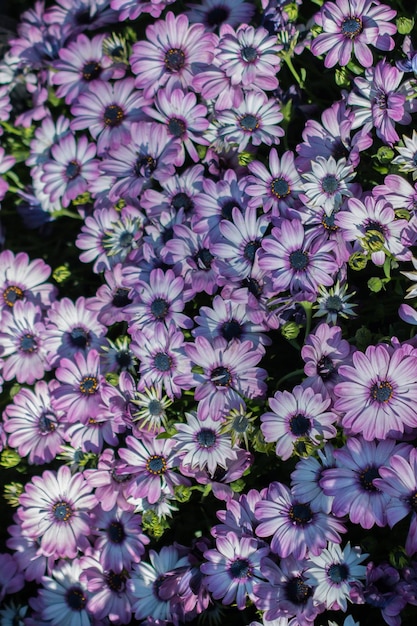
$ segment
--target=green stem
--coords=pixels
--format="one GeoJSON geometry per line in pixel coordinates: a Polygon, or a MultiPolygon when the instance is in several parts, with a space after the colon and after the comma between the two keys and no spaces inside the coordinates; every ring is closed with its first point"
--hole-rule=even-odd
{"type": "Polygon", "coordinates": [[[283,58],[293,76],[297,82],[301,89],[304,89],[304,83],[301,78],[294,66],[292,62],[291,58],[287,53],[283,58]]]}
{"type": "Polygon", "coordinates": [[[276,387],[279,388],[282,383],[292,378],[298,377],[303,375],[304,373],[304,369],[298,369],[285,375],[278,380],[276,387]]]}

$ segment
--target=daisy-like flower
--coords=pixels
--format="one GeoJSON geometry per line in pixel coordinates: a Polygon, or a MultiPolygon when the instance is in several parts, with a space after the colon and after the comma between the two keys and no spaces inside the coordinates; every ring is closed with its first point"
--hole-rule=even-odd
{"type": "Polygon", "coordinates": [[[267,442],[276,442],[276,454],[284,460],[290,458],[299,442],[310,442],[314,445],[318,445],[321,441],[335,437],[336,433],[335,425],[339,416],[330,410],[331,399],[316,393],[310,388],[304,388],[300,385],[293,388],[291,393],[285,390],[276,392],[273,398],[269,398],[269,404],[272,411],[261,414],[261,430],[267,442]]]}
{"type": "Polygon", "coordinates": [[[203,580],[215,599],[222,599],[222,604],[230,604],[236,601],[237,608],[242,611],[245,607],[247,598],[254,600],[253,585],[263,580],[260,568],[261,559],[269,554],[269,548],[254,537],[240,537],[232,531],[223,536],[216,537],[216,549],[211,549],[204,552],[205,562],[201,564],[200,569],[205,576],[203,580]]]}
{"type": "Polygon", "coordinates": [[[293,151],[286,151],[279,159],[276,149],[272,148],[269,154],[269,169],[262,163],[256,160],[249,163],[248,168],[251,174],[248,178],[248,185],[244,190],[251,198],[249,202],[250,206],[257,208],[261,205],[265,213],[272,209],[279,216],[283,210],[285,217],[285,211],[290,207],[294,205],[294,201],[302,190],[302,182],[299,174],[295,166],[294,155],[293,151]]]}
{"type": "Polygon", "coordinates": [[[139,440],[129,435],[126,439],[126,448],[119,448],[119,455],[123,462],[117,470],[118,477],[130,474],[129,483],[126,489],[126,495],[135,498],[146,498],[150,504],[155,504],[164,493],[172,494],[176,485],[188,485],[190,481],[173,470],[179,463],[178,454],[175,447],[175,440],[171,439],[147,439],[139,440]]]}
{"type": "Polygon", "coordinates": [[[56,292],[56,288],[47,281],[51,273],[51,268],[41,259],[37,259],[30,261],[28,255],[24,252],[20,252],[15,255],[11,250],[5,250],[0,253],[0,310],[11,310],[17,300],[30,301],[39,305],[43,308],[49,307],[55,298],[56,292]]]}
{"type": "MultiPolygon", "coordinates": [[[[109,57],[103,54],[102,46],[106,35],[102,34],[97,35],[90,39],[84,34],[80,34],[76,39],[59,50],[59,59],[53,62],[54,72],[51,79],[53,84],[59,86],[56,90],[56,97],[65,98],[66,104],[72,104],[80,94],[87,90],[91,82],[100,80],[104,82],[117,75],[120,79],[120,74],[109,57]]],[[[96,81],[95,86],[99,86],[96,81]]]]}
{"type": "Polygon", "coordinates": [[[278,81],[276,77],[280,64],[280,58],[278,53],[282,47],[277,41],[276,37],[272,37],[268,31],[262,27],[255,28],[244,21],[235,31],[231,25],[221,26],[219,42],[217,48],[216,61],[231,80],[233,85],[239,85],[248,90],[259,88],[260,90],[273,91],[278,88],[278,81]]]}
{"type": "Polygon", "coordinates": [[[162,393],[162,384],[160,383],[147,387],[140,381],[140,387],[131,403],[139,409],[133,411],[133,419],[137,424],[138,428],[153,431],[159,430],[163,426],[165,426],[167,419],[167,411],[173,400],[162,393]]]}
{"type": "Polygon", "coordinates": [[[319,294],[315,305],[313,305],[313,309],[316,309],[313,316],[321,318],[325,317],[324,322],[335,325],[340,317],[347,319],[357,315],[353,308],[357,305],[348,301],[354,296],[356,292],[347,293],[348,287],[347,283],[341,285],[338,280],[335,285],[327,289],[324,285],[319,285],[319,294]]]}
{"type": "Polygon", "coordinates": [[[223,420],[222,432],[231,435],[232,446],[239,445],[243,441],[247,451],[249,448],[249,439],[255,430],[255,422],[258,416],[247,410],[246,405],[242,400],[238,406],[233,406],[222,416],[223,420]]]}
{"type": "Polygon", "coordinates": [[[338,519],[321,511],[314,511],[308,503],[302,503],[298,501],[288,487],[278,482],[273,482],[269,485],[267,498],[256,503],[255,508],[255,514],[260,523],[256,529],[256,534],[260,537],[271,537],[271,550],[281,558],[285,558],[291,555],[297,559],[303,559],[308,554],[319,555],[329,541],[336,543],[341,543],[340,533],[346,531],[345,525],[338,519]]]}
{"type": "Polygon", "coordinates": [[[373,56],[369,44],[382,51],[392,50],[394,46],[394,41],[392,37],[397,31],[396,25],[390,21],[396,16],[396,12],[387,5],[381,4],[375,0],[336,0],[336,2],[326,2],[321,9],[315,16],[315,21],[324,30],[311,42],[311,50],[315,56],[326,54],[324,63],[327,68],[332,67],[337,64],[344,66],[348,64],[353,54],[363,67],[370,67],[373,63],[373,56]]]}
{"type": "Polygon", "coordinates": [[[196,386],[194,396],[196,400],[207,402],[213,410],[213,414],[218,414],[229,404],[238,403],[242,398],[254,398],[262,396],[266,391],[266,370],[257,366],[263,355],[265,349],[260,345],[254,350],[252,342],[248,341],[227,342],[223,337],[217,337],[211,342],[203,336],[195,337],[195,342],[185,344],[185,350],[192,363],[199,366],[204,371],[200,372],[192,372],[192,383],[188,375],[179,375],[176,379],[176,383],[180,385],[196,386]]]}
{"type": "Polygon", "coordinates": [[[4,311],[2,315],[2,332],[0,332],[1,350],[1,355],[3,362],[2,375],[5,380],[11,380],[15,378],[20,383],[32,384],[43,377],[45,372],[50,369],[44,344],[45,327],[43,321],[43,317],[40,307],[31,302],[17,301],[14,305],[12,311],[4,311]]]}
{"type": "Polygon", "coordinates": [[[339,209],[344,199],[352,196],[351,185],[349,184],[355,176],[352,166],[348,164],[344,158],[336,160],[331,156],[327,159],[319,155],[315,160],[311,161],[311,171],[302,173],[303,183],[303,192],[299,198],[308,206],[318,210],[324,208],[325,213],[329,216],[334,211],[339,209]]]}
{"type": "Polygon", "coordinates": [[[153,550],[149,550],[149,561],[143,560],[135,566],[127,583],[128,587],[132,592],[135,599],[132,606],[135,618],[139,620],[148,619],[151,615],[154,620],[172,622],[175,606],[171,604],[171,599],[174,594],[163,593],[164,587],[160,588],[167,578],[183,572],[185,568],[190,568],[188,554],[182,555],[175,546],[163,546],[159,553],[153,550]]]}
{"type": "Polygon", "coordinates": [[[55,374],[61,384],[53,392],[56,410],[65,410],[68,423],[79,422],[87,423],[90,418],[94,418],[100,413],[100,392],[103,380],[100,370],[100,358],[97,350],[91,349],[86,356],[80,352],[74,352],[72,359],[62,358],[55,374]]]}
{"type": "Polygon", "coordinates": [[[270,145],[279,143],[279,138],[284,135],[284,130],[278,125],[284,117],[276,100],[267,98],[264,92],[252,90],[246,93],[242,101],[238,107],[219,111],[216,115],[214,121],[207,131],[204,136],[215,145],[218,140],[228,149],[233,145],[240,152],[246,149],[249,142],[256,147],[261,144],[270,145]]]}
{"type": "Polygon", "coordinates": [[[117,470],[121,463],[120,461],[115,459],[114,449],[106,448],[99,456],[97,468],[85,470],[84,474],[87,481],[94,490],[103,511],[109,511],[116,506],[122,510],[132,510],[133,506],[127,502],[126,491],[130,477],[128,474],[122,475],[118,475],[117,470]]]}
{"type": "Polygon", "coordinates": [[[91,622],[87,606],[89,595],[86,587],[80,580],[82,569],[79,558],[71,561],[62,561],[54,567],[50,575],[43,577],[38,597],[30,600],[30,605],[36,609],[40,618],[52,626],[73,626],[77,625],[88,626],[91,622]]]}
{"type": "Polygon", "coordinates": [[[144,90],[145,97],[153,97],[162,86],[171,89],[177,87],[187,88],[191,85],[193,76],[205,69],[212,62],[216,38],[212,33],[206,31],[202,23],[189,25],[188,17],[184,14],[176,16],[171,11],[166,14],[165,20],[160,20],[146,27],[146,40],[135,42],[130,60],[132,71],[135,75],[135,83],[137,88],[144,90]]]}
{"type": "Polygon", "coordinates": [[[161,183],[174,174],[175,168],[174,164],[180,149],[180,140],[169,136],[165,126],[157,123],[139,122],[133,122],[130,131],[130,142],[122,144],[115,148],[110,149],[101,163],[100,168],[104,173],[113,177],[114,182],[109,191],[109,197],[112,202],[117,202],[121,199],[128,201],[137,199],[143,188],[149,187],[154,178],[161,183]]]}
{"type": "Polygon", "coordinates": [[[352,365],[341,365],[338,372],[342,380],[333,388],[337,398],[334,409],[342,413],[342,425],[349,434],[362,434],[365,440],[370,441],[377,439],[396,438],[403,433],[406,427],[416,428],[417,422],[416,402],[417,398],[417,356],[414,352],[410,353],[404,346],[393,349],[383,344],[369,346],[364,353],[357,351],[352,354],[352,365]]]}
{"type": "Polygon", "coordinates": [[[334,451],[335,466],[331,468],[326,468],[321,472],[320,485],[325,494],[332,497],[332,511],[338,518],[347,515],[354,524],[358,524],[363,528],[369,529],[376,525],[382,527],[387,524],[386,509],[391,498],[377,486],[375,481],[381,476],[381,468],[385,466],[392,455],[407,456],[410,446],[404,443],[396,444],[394,440],[386,440],[379,442],[367,442],[361,437],[350,437],[344,446],[334,451]]]}
{"type": "Polygon", "coordinates": [[[377,197],[381,196],[393,206],[394,210],[404,209],[410,212],[413,217],[417,209],[417,184],[412,185],[402,176],[395,174],[389,174],[384,179],[384,184],[375,186],[372,191],[372,194],[377,197]]]}
{"type": "Polygon", "coordinates": [[[242,0],[204,0],[198,4],[193,3],[187,4],[188,10],[186,13],[190,23],[203,23],[207,30],[213,30],[225,24],[235,27],[241,24],[249,23],[253,15],[255,8],[249,3],[242,0]]]}
{"type": "Polygon", "coordinates": [[[207,469],[213,476],[218,466],[227,470],[227,461],[237,460],[237,453],[232,447],[231,438],[229,434],[223,432],[222,427],[223,423],[219,415],[215,415],[204,405],[200,403],[197,408],[197,412],[185,413],[186,423],[175,423],[176,432],[173,436],[175,443],[175,448],[181,459],[181,464],[188,467],[190,471],[207,469]]]}
{"type": "Polygon", "coordinates": [[[401,172],[411,173],[413,180],[417,180],[417,132],[414,128],[411,137],[404,136],[403,134],[401,142],[395,146],[395,150],[400,154],[392,160],[393,164],[397,165],[401,172]]]}
{"type": "Polygon", "coordinates": [[[96,496],[92,494],[91,487],[86,481],[82,473],[71,474],[70,468],[63,464],[56,472],[47,470],[40,476],[34,476],[26,485],[25,490],[19,498],[20,506],[17,511],[23,531],[30,537],[34,539],[39,539],[41,553],[47,556],[75,558],[79,549],[84,549],[89,545],[87,538],[90,533],[90,524],[89,513],[97,503],[96,496]]]}
{"type": "Polygon", "coordinates": [[[305,299],[315,301],[319,285],[333,286],[335,276],[339,269],[333,250],[334,246],[332,242],[311,231],[307,232],[300,221],[285,219],[281,221],[280,227],[274,227],[270,235],[263,238],[262,243],[262,251],[259,255],[259,265],[262,269],[270,271],[277,295],[289,289],[292,295],[299,292],[305,293],[305,299]]]}
{"type": "Polygon", "coordinates": [[[150,101],[144,99],[140,91],[136,90],[133,78],[127,78],[111,83],[102,81],[87,89],[78,97],[75,103],[71,108],[71,113],[74,117],[71,122],[71,129],[78,130],[87,128],[92,136],[97,142],[97,154],[102,156],[109,150],[116,149],[129,142],[131,135],[131,123],[146,119],[141,108],[150,101]]]}
{"type": "MultiPolygon", "coordinates": [[[[95,313],[97,320],[101,323],[110,326],[115,323],[129,320],[130,316],[124,309],[133,302],[129,296],[130,290],[123,285],[122,264],[118,263],[111,269],[104,272],[104,277],[105,284],[101,285],[96,291],[96,295],[91,298],[87,299],[86,305],[89,310],[95,313]]],[[[112,352],[119,367],[129,367],[123,360],[123,356],[121,353],[124,349],[127,357],[126,346],[123,347],[123,340],[119,346],[120,337],[117,337],[113,348],[116,352],[120,352],[119,357],[112,352]]],[[[101,345],[101,350],[107,350],[106,346],[101,345]]]]}
{"type": "Polygon", "coordinates": [[[408,455],[400,454],[394,454],[388,457],[386,466],[380,469],[380,478],[375,479],[376,487],[386,494],[390,499],[387,504],[386,509],[386,514],[388,523],[391,528],[401,520],[411,513],[411,517],[409,529],[405,544],[406,553],[410,556],[414,555],[417,551],[417,449],[411,448],[408,455]]]}
{"type": "Polygon", "coordinates": [[[347,241],[358,242],[365,253],[369,253],[372,261],[375,265],[383,265],[387,254],[391,255],[395,258],[401,260],[410,260],[412,255],[411,251],[407,247],[406,230],[408,226],[407,220],[396,218],[394,207],[381,196],[377,197],[368,195],[361,199],[357,198],[349,198],[344,208],[336,213],[335,220],[336,224],[341,228],[343,236],[347,241]]]}
{"type": "Polygon", "coordinates": [[[42,165],[43,172],[41,179],[44,184],[44,190],[52,202],[60,200],[64,207],[68,207],[71,201],[81,194],[87,191],[89,181],[99,176],[98,161],[96,157],[96,143],[89,143],[86,136],[80,136],[76,139],[72,134],[68,133],[51,147],[51,157],[42,165]]]}
{"type": "Polygon", "coordinates": [[[119,12],[119,21],[134,20],[143,13],[149,13],[153,18],[158,18],[167,5],[171,4],[175,0],[140,0],[138,3],[138,0],[110,0],[110,5],[112,9],[119,12]]]}
{"type": "Polygon", "coordinates": [[[51,408],[51,391],[59,384],[53,380],[48,383],[42,380],[37,382],[33,390],[26,388],[20,389],[13,399],[13,403],[8,405],[3,413],[4,427],[5,431],[8,435],[8,444],[17,450],[21,457],[27,456],[30,464],[41,464],[48,463],[55,458],[64,440],[63,413],[55,411],[51,408]]]}
{"type": "Polygon", "coordinates": [[[328,546],[318,556],[310,555],[309,560],[310,564],[306,572],[306,582],[314,587],[314,597],[316,601],[324,604],[327,610],[341,610],[347,612],[347,601],[350,597],[351,583],[365,578],[367,567],[361,564],[370,554],[362,553],[359,547],[351,547],[349,542],[343,549],[337,544],[329,542],[328,546]]]}
{"type": "Polygon", "coordinates": [[[313,510],[322,511],[326,513],[330,513],[333,500],[333,496],[326,495],[320,485],[320,480],[325,469],[331,467],[335,467],[334,449],[331,443],[326,443],[323,448],[317,450],[317,457],[311,456],[298,460],[295,469],[291,474],[291,491],[299,502],[308,503],[313,510]]]}
{"type": "Polygon", "coordinates": [[[347,101],[354,111],[355,118],[353,124],[353,128],[363,127],[365,132],[369,132],[375,127],[376,135],[384,142],[391,146],[400,139],[395,128],[395,123],[408,125],[411,121],[410,108],[408,100],[407,85],[400,86],[404,74],[385,60],[381,60],[373,67],[368,68],[365,72],[365,77],[357,77],[354,81],[354,88],[349,94],[347,101]]]}
{"type": "Polygon", "coordinates": [[[197,104],[197,100],[196,95],[192,92],[186,92],[182,89],[173,89],[172,91],[165,89],[160,89],[156,95],[153,106],[146,106],[142,109],[147,115],[158,122],[165,124],[169,135],[180,139],[182,148],[178,155],[175,165],[179,166],[183,165],[185,158],[185,152],[186,150],[195,163],[200,159],[194,143],[205,145],[209,142],[202,137],[209,124],[207,117],[207,108],[202,104],[197,104]]]}

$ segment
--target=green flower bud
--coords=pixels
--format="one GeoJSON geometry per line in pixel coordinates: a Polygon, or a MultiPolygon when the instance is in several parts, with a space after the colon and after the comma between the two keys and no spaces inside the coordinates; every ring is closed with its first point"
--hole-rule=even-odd
{"type": "Polygon", "coordinates": [[[71,276],[71,272],[67,265],[63,265],[59,266],[54,270],[52,274],[52,278],[59,284],[64,282],[71,276]]]}
{"type": "Polygon", "coordinates": [[[337,86],[346,88],[349,87],[350,83],[349,73],[346,68],[347,67],[343,67],[341,68],[337,68],[335,71],[335,81],[337,86]]]}
{"type": "Polygon", "coordinates": [[[406,209],[396,209],[395,212],[396,217],[399,219],[406,219],[408,222],[411,218],[411,215],[409,211],[406,209]]]}
{"type": "Polygon", "coordinates": [[[365,350],[372,342],[372,334],[370,330],[364,326],[363,326],[355,332],[355,340],[357,347],[361,350],[365,350]]]}
{"type": "Polygon", "coordinates": [[[397,29],[399,34],[404,35],[410,34],[412,32],[414,25],[414,18],[408,18],[404,16],[399,16],[396,20],[397,29]]]}
{"type": "Polygon", "coordinates": [[[380,292],[383,288],[383,281],[378,277],[373,277],[368,280],[367,284],[370,291],[376,293],[380,292]]]}
{"type": "Polygon", "coordinates": [[[16,451],[12,449],[7,448],[2,451],[0,458],[0,465],[5,468],[8,469],[15,467],[20,464],[21,458],[16,451]]]}
{"type": "Polygon", "coordinates": [[[367,264],[367,257],[362,253],[357,252],[352,254],[349,260],[349,266],[352,270],[359,271],[365,268],[367,264]]]}
{"type": "Polygon", "coordinates": [[[367,231],[365,236],[362,240],[362,245],[364,249],[370,252],[378,252],[384,248],[385,240],[384,234],[377,230],[372,229],[367,231]]]}
{"type": "Polygon", "coordinates": [[[192,490],[188,487],[184,485],[179,485],[175,487],[175,498],[178,502],[183,503],[187,502],[190,498],[192,494],[192,490]]]}
{"type": "Polygon", "coordinates": [[[19,502],[19,497],[23,492],[24,489],[21,483],[13,482],[5,486],[4,491],[4,497],[11,507],[18,507],[20,503],[19,502]]]}
{"type": "Polygon", "coordinates": [[[381,164],[386,164],[391,163],[394,157],[394,152],[390,147],[386,146],[381,146],[378,150],[376,154],[377,159],[378,159],[381,164]]]}
{"type": "Polygon", "coordinates": [[[255,155],[249,152],[245,151],[238,155],[238,162],[240,166],[245,166],[252,162],[255,158],[255,155]]]}
{"type": "Polygon", "coordinates": [[[290,321],[283,325],[281,329],[281,332],[284,338],[288,340],[295,339],[297,338],[300,332],[300,326],[294,322],[290,321]]]}
{"type": "Polygon", "coordinates": [[[288,16],[289,20],[293,22],[297,20],[299,11],[298,12],[298,8],[297,4],[293,3],[290,3],[286,5],[285,4],[283,8],[285,12],[288,16]]]}

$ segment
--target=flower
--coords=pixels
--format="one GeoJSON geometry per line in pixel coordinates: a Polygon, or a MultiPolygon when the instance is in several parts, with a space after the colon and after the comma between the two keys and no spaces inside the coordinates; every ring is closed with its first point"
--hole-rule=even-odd
{"type": "Polygon", "coordinates": [[[327,160],[323,157],[319,155],[311,163],[311,171],[303,172],[302,177],[307,182],[303,182],[303,192],[299,198],[308,206],[317,210],[323,207],[327,216],[331,215],[333,211],[339,209],[344,199],[352,196],[351,185],[349,184],[355,175],[352,166],[348,164],[344,158],[336,161],[331,155],[327,160]]]}
{"type": "Polygon", "coordinates": [[[353,53],[361,65],[366,68],[373,64],[373,57],[368,45],[372,45],[378,49],[385,51],[392,50],[394,46],[394,41],[391,36],[396,33],[396,25],[389,22],[396,16],[396,11],[385,5],[373,0],[336,0],[336,2],[325,2],[320,12],[315,15],[315,21],[324,30],[311,42],[311,52],[317,56],[326,54],[324,63],[327,68],[332,67],[337,64],[344,66],[348,64],[353,53]]]}
{"type": "Polygon", "coordinates": [[[0,254],[0,310],[11,310],[17,300],[30,301],[41,306],[42,309],[49,307],[54,300],[56,295],[56,289],[52,284],[47,282],[51,272],[51,268],[41,259],[29,260],[29,256],[24,252],[19,252],[15,255],[11,250],[3,250],[0,254]]]}
{"type": "Polygon", "coordinates": [[[417,179],[417,131],[413,129],[411,138],[404,135],[402,136],[402,140],[395,148],[399,154],[392,161],[392,163],[398,166],[400,171],[405,173],[410,172],[414,181],[417,179]]]}
{"type": "Polygon", "coordinates": [[[319,289],[319,294],[316,303],[313,307],[316,310],[313,315],[315,317],[327,317],[324,321],[328,324],[336,324],[339,316],[347,320],[350,317],[356,317],[357,313],[352,308],[358,305],[349,302],[350,298],[354,296],[356,292],[347,293],[348,287],[347,283],[341,285],[338,280],[337,283],[328,289],[320,284],[319,289]]]}
{"type": "Polygon", "coordinates": [[[97,503],[96,496],[92,494],[91,488],[81,472],[72,476],[69,467],[62,465],[57,472],[46,469],[41,476],[34,476],[26,485],[24,493],[19,497],[20,505],[17,511],[23,531],[31,538],[40,540],[40,551],[46,556],[75,558],[79,549],[84,549],[89,545],[87,538],[90,532],[90,525],[89,512],[97,503]]]}
{"type": "Polygon", "coordinates": [[[190,23],[203,23],[207,30],[214,30],[225,24],[229,24],[234,27],[250,21],[254,11],[254,7],[249,3],[242,0],[205,0],[197,4],[193,3],[187,4],[188,10],[186,13],[190,23]]]}

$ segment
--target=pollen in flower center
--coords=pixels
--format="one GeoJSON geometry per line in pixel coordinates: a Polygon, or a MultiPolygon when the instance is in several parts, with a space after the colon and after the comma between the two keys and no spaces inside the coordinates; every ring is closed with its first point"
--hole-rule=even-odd
{"type": "Polygon", "coordinates": [[[292,252],[289,256],[289,260],[290,264],[293,269],[298,271],[303,270],[307,267],[309,259],[307,253],[301,250],[297,250],[292,252]]]}
{"type": "Polygon", "coordinates": [[[81,380],[79,386],[79,390],[84,394],[90,395],[95,394],[98,388],[98,381],[96,377],[92,376],[84,376],[81,380]]]}
{"type": "Polygon", "coordinates": [[[69,521],[73,515],[73,511],[71,507],[67,502],[63,501],[59,501],[53,505],[52,511],[54,517],[56,521],[65,522],[65,523],[69,521]]]}
{"type": "Polygon", "coordinates": [[[22,300],[24,295],[22,289],[15,285],[11,285],[6,288],[3,293],[3,298],[7,306],[12,307],[17,300],[22,300]]]}
{"type": "Polygon", "coordinates": [[[47,434],[52,432],[56,429],[55,422],[56,418],[55,414],[47,410],[45,410],[39,418],[38,425],[39,431],[43,434],[47,434]]]}
{"type": "Polygon", "coordinates": [[[324,214],[322,218],[321,222],[325,229],[331,231],[331,232],[335,232],[337,231],[339,227],[335,224],[335,214],[333,211],[330,215],[324,214]]]}
{"type": "Polygon", "coordinates": [[[87,600],[81,587],[76,586],[69,588],[65,595],[65,598],[68,606],[74,611],[81,611],[86,607],[87,600]]]}
{"type": "Polygon", "coordinates": [[[337,191],[339,184],[337,177],[331,174],[327,174],[323,179],[321,183],[322,188],[323,192],[330,194],[334,194],[337,191]]]}
{"type": "Polygon", "coordinates": [[[387,403],[392,398],[393,394],[393,386],[387,381],[381,381],[376,383],[371,387],[370,394],[372,399],[380,403],[387,403]]]}
{"type": "Polygon", "coordinates": [[[119,592],[124,591],[126,584],[126,577],[123,572],[118,574],[112,571],[109,571],[106,576],[106,581],[108,586],[112,591],[119,592]]]}
{"type": "Polygon", "coordinates": [[[27,353],[33,353],[37,348],[37,341],[35,337],[31,334],[29,333],[25,333],[20,339],[20,343],[19,348],[22,352],[27,353]]]}
{"type": "Polygon", "coordinates": [[[167,466],[166,461],[164,457],[160,455],[153,455],[148,458],[146,465],[146,470],[150,473],[154,475],[159,475],[164,474],[167,470],[167,466]]]}
{"type": "Polygon", "coordinates": [[[386,110],[388,105],[387,95],[383,90],[379,90],[376,94],[374,99],[374,103],[378,108],[382,110],[386,110]]]}
{"type": "Polygon", "coordinates": [[[227,368],[223,367],[215,367],[211,373],[210,380],[217,386],[230,386],[232,381],[232,377],[230,372],[227,368]]]}
{"type": "Polygon", "coordinates": [[[298,503],[292,506],[291,505],[289,512],[289,516],[292,522],[299,525],[303,525],[309,523],[313,517],[311,509],[308,504],[298,503]]]}
{"type": "Polygon", "coordinates": [[[417,512],[417,492],[416,492],[409,498],[408,503],[409,505],[413,511],[417,512]]]}
{"type": "Polygon", "coordinates": [[[139,177],[150,178],[153,172],[156,168],[157,164],[155,159],[149,155],[143,155],[138,158],[134,167],[134,174],[139,177]]]}
{"type": "Polygon", "coordinates": [[[248,63],[252,63],[257,59],[258,55],[256,49],[251,46],[244,46],[241,51],[241,56],[244,61],[248,63]]]}
{"type": "Polygon", "coordinates": [[[159,298],[155,298],[151,304],[150,309],[152,314],[157,320],[161,320],[165,318],[168,313],[169,309],[169,305],[167,301],[163,298],[157,297],[159,298]]]}
{"type": "Polygon", "coordinates": [[[216,433],[212,429],[206,428],[202,428],[197,432],[196,438],[200,448],[204,448],[206,449],[211,448],[215,445],[217,438],[216,433]]]}
{"type": "Polygon", "coordinates": [[[379,478],[379,474],[378,469],[374,466],[367,466],[359,475],[359,481],[362,488],[366,491],[371,492],[375,492],[380,490],[374,485],[373,481],[375,478],[379,478]]]}
{"type": "Polygon", "coordinates": [[[362,32],[362,21],[359,17],[351,16],[344,19],[341,26],[341,31],[344,36],[350,39],[353,39],[362,32]]]}
{"type": "Polygon", "coordinates": [[[186,130],[186,125],[183,120],[182,120],[178,118],[171,118],[168,123],[168,132],[175,137],[181,137],[185,134],[186,130]]]}
{"type": "Polygon", "coordinates": [[[238,557],[231,565],[229,569],[232,578],[236,578],[241,579],[250,577],[252,573],[252,568],[248,560],[239,558],[238,557]]]}
{"type": "Polygon", "coordinates": [[[84,66],[82,72],[82,76],[85,81],[90,81],[98,78],[101,72],[101,68],[100,64],[96,61],[88,61],[84,66]]]}
{"type": "Polygon", "coordinates": [[[251,114],[247,114],[245,115],[239,119],[239,123],[242,129],[248,131],[252,132],[257,129],[259,128],[259,121],[257,117],[251,114]]]}
{"type": "Polygon", "coordinates": [[[75,160],[71,160],[67,165],[65,170],[65,174],[68,180],[72,180],[74,179],[80,174],[81,168],[80,164],[75,160]]]}
{"type": "Polygon", "coordinates": [[[285,588],[287,597],[291,603],[297,605],[301,605],[306,604],[309,598],[312,594],[312,588],[306,584],[300,576],[298,576],[293,578],[288,581],[285,588]]]}
{"type": "Polygon", "coordinates": [[[171,48],[166,52],[164,60],[165,65],[167,69],[171,72],[178,72],[184,67],[185,63],[185,54],[181,49],[177,48],[171,48]]]}
{"type": "Polygon", "coordinates": [[[109,105],[105,108],[103,119],[106,126],[114,127],[119,125],[123,120],[125,116],[123,109],[117,105],[113,104],[109,105]]]}
{"type": "Polygon", "coordinates": [[[289,426],[291,431],[294,436],[299,437],[307,435],[309,432],[311,427],[310,420],[301,414],[293,415],[289,421],[289,426]]]}
{"type": "Polygon", "coordinates": [[[270,186],[272,194],[279,198],[283,198],[290,194],[290,187],[287,181],[284,178],[280,177],[275,179],[271,182],[271,186],[270,186]]]}
{"type": "Polygon", "coordinates": [[[344,581],[348,578],[349,574],[349,570],[348,566],[344,563],[332,563],[327,570],[327,574],[330,579],[333,583],[340,583],[344,581]]]}

